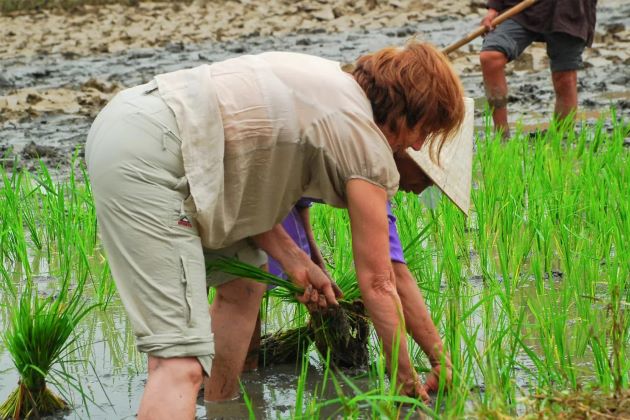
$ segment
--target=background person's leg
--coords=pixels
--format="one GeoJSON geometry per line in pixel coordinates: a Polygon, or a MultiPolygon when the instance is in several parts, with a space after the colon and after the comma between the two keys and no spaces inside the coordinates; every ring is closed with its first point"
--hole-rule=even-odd
{"type": "Polygon", "coordinates": [[[585,46],[585,41],[579,38],[563,33],[555,33],[545,34],[545,39],[547,46],[547,53],[550,59],[550,65],[554,90],[556,95],[556,100],[554,112],[557,118],[563,119],[569,116],[575,117],[575,113],[577,109],[577,70],[583,68],[582,57],[585,46]]]}
{"type": "Polygon", "coordinates": [[[165,419],[193,419],[195,415],[195,405],[197,396],[202,380],[203,370],[201,365],[196,357],[172,358],[162,358],[149,356],[148,371],[148,378],[137,416],[139,420],[149,419],[154,420],[165,419]]]}
{"type": "Polygon", "coordinates": [[[569,116],[575,117],[575,112],[577,109],[577,71],[573,70],[565,71],[552,72],[552,78],[556,99],[554,111],[555,116],[559,119],[563,119],[569,116]]]}
{"type": "Polygon", "coordinates": [[[266,290],[266,285],[243,279],[236,279],[218,286],[214,301],[211,307],[211,323],[214,336],[215,352],[209,380],[205,383],[204,400],[209,401],[219,401],[234,398],[239,394],[239,379],[254,330],[262,298],[266,290]]]}
{"type": "Polygon", "coordinates": [[[502,131],[504,139],[509,137],[508,112],[507,108],[508,96],[508,89],[505,74],[505,65],[515,59],[536,39],[537,35],[524,27],[512,19],[509,19],[484,36],[480,59],[487,99],[492,111],[495,130],[502,131]]]}
{"type": "Polygon", "coordinates": [[[509,137],[509,131],[507,105],[507,96],[508,92],[507,81],[505,75],[505,67],[508,61],[507,57],[502,52],[496,51],[482,51],[480,54],[480,60],[487,99],[491,108],[495,130],[503,132],[504,137],[509,137]]]}

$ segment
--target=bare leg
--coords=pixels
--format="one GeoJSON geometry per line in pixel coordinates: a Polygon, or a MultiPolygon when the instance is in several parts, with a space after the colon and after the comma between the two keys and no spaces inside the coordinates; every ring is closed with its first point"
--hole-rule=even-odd
{"type": "Polygon", "coordinates": [[[556,95],[555,114],[558,119],[563,119],[571,115],[575,116],[574,113],[577,109],[577,73],[574,69],[570,71],[552,72],[552,78],[554,89],[556,95]]]}
{"type": "Polygon", "coordinates": [[[148,378],[137,416],[139,420],[149,419],[154,420],[179,418],[192,420],[195,416],[195,407],[197,395],[202,381],[203,372],[202,367],[197,358],[193,357],[175,358],[162,358],[149,356],[148,368],[149,372],[148,378]]]}
{"type": "Polygon", "coordinates": [[[205,386],[204,397],[205,401],[219,401],[233,398],[238,395],[239,387],[239,376],[242,370],[259,311],[261,299],[266,289],[266,285],[243,279],[236,279],[218,287],[215,299],[211,308],[212,329],[215,342],[215,354],[210,377],[205,386]]]}
{"type": "Polygon", "coordinates": [[[244,372],[255,370],[258,368],[258,364],[261,342],[261,325],[260,312],[257,317],[255,326],[254,330],[249,346],[243,369],[243,373],[244,372]]]}
{"type": "Polygon", "coordinates": [[[508,89],[505,74],[505,66],[507,63],[507,58],[503,53],[496,51],[482,51],[480,54],[480,60],[488,103],[492,107],[494,125],[496,131],[502,131],[504,139],[509,137],[509,131],[507,105],[507,99],[508,89]]]}
{"type": "Polygon", "coordinates": [[[444,364],[448,370],[446,374],[447,382],[451,381],[451,362],[447,355],[443,354],[443,344],[441,339],[425,304],[421,293],[413,276],[405,264],[393,262],[393,266],[396,277],[396,287],[401,300],[407,330],[412,336],[414,340],[427,355],[432,366],[434,368],[432,374],[428,376],[426,385],[427,391],[435,391],[438,387],[440,369],[442,368],[442,358],[444,358],[444,364]]]}

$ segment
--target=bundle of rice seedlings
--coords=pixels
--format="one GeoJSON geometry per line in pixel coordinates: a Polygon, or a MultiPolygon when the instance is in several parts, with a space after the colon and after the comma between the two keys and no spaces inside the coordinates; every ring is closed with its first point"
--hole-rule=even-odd
{"type": "Polygon", "coordinates": [[[300,361],[314,339],[313,333],[307,324],[301,327],[284,330],[280,330],[262,337],[260,351],[258,356],[260,365],[265,366],[276,364],[283,364],[294,363],[300,361]]]}
{"type": "Polygon", "coordinates": [[[68,403],[51,391],[47,385],[47,378],[60,389],[60,380],[72,385],[76,380],[63,370],[55,365],[66,359],[77,337],[73,333],[79,322],[94,306],[87,306],[78,289],[70,295],[65,281],[61,292],[55,296],[41,297],[31,282],[27,281],[20,295],[13,294],[15,304],[8,313],[8,326],[1,336],[20,376],[18,386],[0,407],[0,419],[39,418],[68,408],[68,403]]]}
{"type": "MultiPolygon", "coordinates": [[[[311,317],[306,326],[277,332],[264,337],[261,342],[261,361],[265,364],[275,364],[293,362],[301,359],[301,355],[307,350],[309,342],[314,342],[320,354],[325,355],[330,351],[330,363],[336,367],[356,369],[366,366],[368,361],[368,336],[369,332],[368,323],[363,304],[360,300],[349,301],[344,299],[339,300],[338,306],[312,312],[311,317]]],[[[208,263],[206,267],[207,272],[220,271],[236,276],[279,287],[273,293],[288,301],[296,302],[295,295],[302,294],[304,290],[290,281],[275,276],[259,268],[234,259],[220,258],[208,263]]]]}

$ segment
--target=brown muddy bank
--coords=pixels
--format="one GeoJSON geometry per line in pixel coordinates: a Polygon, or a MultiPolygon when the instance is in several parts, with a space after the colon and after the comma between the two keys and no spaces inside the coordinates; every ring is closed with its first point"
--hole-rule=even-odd
{"type": "Polygon", "coordinates": [[[130,49],[164,47],[168,45],[204,43],[208,41],[217,42],[245,38],[272,36],[278,37],[302,31],[306,33],[318,31],[334,33],[356,30],[374,30],[386,27],[400,27],[434,18],[451,19],[480,15],[480,1],[444,0],[436,3],[428,0],[399,0],[393,1],[371,0],[272,0],[262,1],[240,0],[199,1],[188,2],[142,2],[133,7],[114,5],[75,7],[71,12],[47,11],[8,14],[0,17],[0,58],[58,53],[70,57],[126,51],[130,49]]]}
{"type": "MultiPolygon", "coordinates": [[[[389,45],[400,45],[412,35],[444,47],[476,26],[485,10],[468,1],[446,1],[434,6],[425,1],[378,2],[374,1],[296,2],[278,0],[272,3],[233,1],[210,4],[171,5],[164,3],[141,3],[138,7],[107,6],[68,13],[43,12],[0,17],[0,36],[8,42],[0,43],[0,158],[6,167],[21,166],[34,167],[39,157],[53,167],[66,166],[77,149],[79,155],[92,119],[107,101],[120,89],[150,80],[155,74],[224,59],[235,55],[273,50],[285,50],[309,53],[349,63],[359,55],[389,45]]],[[[612,106],[624,117],[630,116],[630,4],[617,0],[602,0],[599,5],[596,43],[584,53],[585,69],[579,73],[579,96],[580,116],[592,120],[612,106]]],[[[520,121],[530,128],[549,120],[554,98],[544,45],[536,43],[516,62],[509,66],[511,122],[520,121]]],[[[482,42],[478,39],[450,57],[461,76],[467,95],[477,99],[477,126],[482,126],[481,111],[485,100],[477,56],[482,42]]]]}

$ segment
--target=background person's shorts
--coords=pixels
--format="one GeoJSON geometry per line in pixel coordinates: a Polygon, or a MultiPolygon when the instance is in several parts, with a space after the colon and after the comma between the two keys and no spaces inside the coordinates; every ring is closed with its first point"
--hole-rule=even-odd
{"type": "Polygon", "coordinates": [[[547,54],[550,60],[550,67],[552,72],[577,70],[582,68],[582,54],[586,44],[584,40],[564,33],[557,32],[540,34],[527,29],[512,19],[508,19],[486,35],[482,45],[482,51],[498,51],[503,53],[510,62],[516,59],[532,42],[539,41],[545,42],[547,47],[547,54]]]}
{"type": "MultiPolygon", "coordinates": [[[[94,197],[101,236],[113,277],[135,334],[138,350],[157,357],[197,357],[208,375],[214,351],[207,300],[205,257],[194,216],[195,210],[184,171],[179,132],[174,115],[155,90],[155,84],[151,83],[122,91],[100,113],[91,127],[86,146],[86,159],[94,197]]],[[[242,258],[246,263],[261,265],[266,263],[266,254],[244,240],[227,249],[206,252],[208,259],[215,253],[242,258]]],[[[224,277],[223,282],[233,279],[224,277]]]]}

